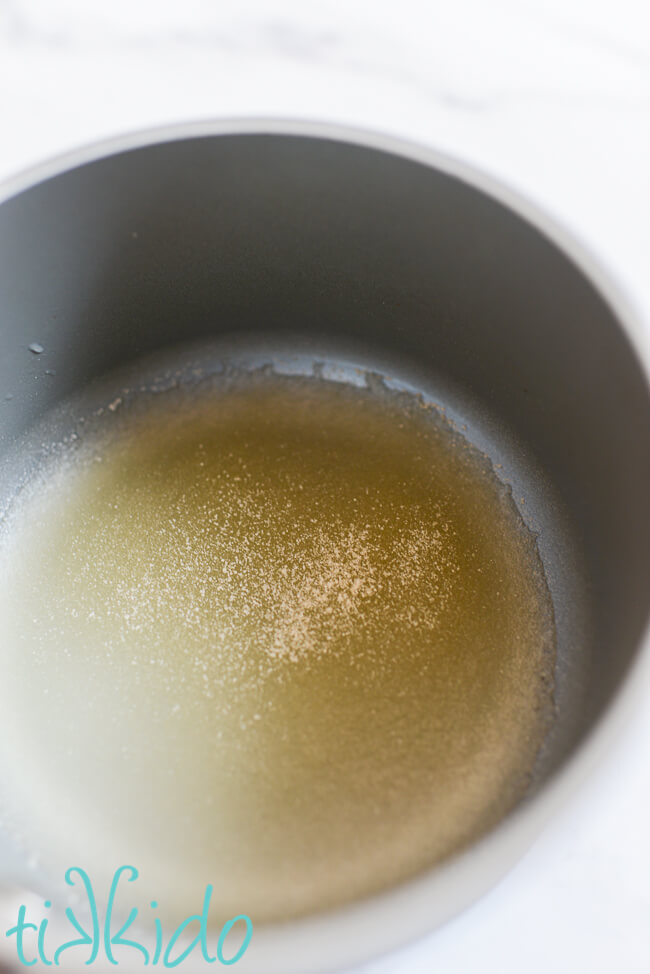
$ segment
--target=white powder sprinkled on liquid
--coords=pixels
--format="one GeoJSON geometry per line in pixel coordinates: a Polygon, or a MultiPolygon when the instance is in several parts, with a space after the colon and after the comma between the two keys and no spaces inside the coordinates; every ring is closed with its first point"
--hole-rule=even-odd
{"type": "Polygon", "coordinates": [[[496,821],[521,796],[551,714],[553,614],[534,542],[490,466],[437,414],[410,400],[328,381],[270,377],[195,394],[173,388],[134,405],[124,394],[107,397],[106,406],[68,438],[75,451],[24,494],[12,513],[2,547],[0,696],[5,732],[0,752],[14,813],[43,861],[58,869],[80,861],[99,876],[111,874],[116,862],[135,862],[170,912],[185,916],[208,881],[214,885],[214,919],[246,911],[257,923],[321,909],[396,883],[452,853],[496,821]]]}

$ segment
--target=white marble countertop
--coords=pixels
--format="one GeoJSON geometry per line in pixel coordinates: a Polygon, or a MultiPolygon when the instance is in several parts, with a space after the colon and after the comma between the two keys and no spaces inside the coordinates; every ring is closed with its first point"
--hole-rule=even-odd
{"type": "MultiPolygon", "coordinates": [[[[481,165],[538,201],[588,243],[622,281],[650,324],[650,8],[645,0],[447,0],[347,0],[116,0],[100,5],[89,0],[0,0],[0,178],[86,142],[144,126],[217,116],[278,116],[332,120],[383,130],[436,146],[481,165]]],[[[650,962],[650,707],[636,714],[612,755],[500,886],[455,921],[420,942],[364,968],[365,974],[444,974],[569,972],[649,974],[650,962]]]]}

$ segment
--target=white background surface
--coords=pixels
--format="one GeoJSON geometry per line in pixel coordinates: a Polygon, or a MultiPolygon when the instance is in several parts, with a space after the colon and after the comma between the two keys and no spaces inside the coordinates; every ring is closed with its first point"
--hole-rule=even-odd
{"type": "MultiPolygon", "coordinates": [[[[89,141],[144,126],[217,116],[269,115],[339,121],[386,131],[432,145],[473,161],[527,193],[587,242],[621,280],[650,323],[650,6],[646,0],[405,0],[343,3],[332,0],[110,0],[0,0],[0,178],[89,141]]],[[[501,885],[461,917],[421,942],[363,968],[364,974],[470,974],[498,971],[502,974],[611,974],[650,974],[650,706],[636,713],[613,754],[501,885]]]]}

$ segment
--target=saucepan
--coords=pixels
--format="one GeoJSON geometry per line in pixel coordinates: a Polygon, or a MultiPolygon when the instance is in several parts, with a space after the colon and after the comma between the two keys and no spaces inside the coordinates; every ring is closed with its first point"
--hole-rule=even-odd
{"type": "MultiPolygon", "coordinates": [[[[316,357],[339,358],[392,376],[443,401],[526,504],[522,514],[535,534],[551,592],[557,635],[555,718],[526,796],[498,826],[451,859],[393,888],[322,914],[258,929],[239,969],[306,973],[352,965],[429,931],[472,902],[498,880],[520,856],[561,801],[578,787],[641,694],[650,690],[648,624],[650,597],[650,339],[628,301],[599,263],[562,228],[516,193],[463,162],[389,137],[325,125],[264,120],[197,124],[125,137],[47,164],[3,186],[0,210],[0,453],[7,458],[45,414],[104,374],[176,344],[226,338],[295,347],[316,357]]],[[[0,873],[8,888],[39,889],[40,877],[6,837],[0,873]]],[[[9,500],[11,476],[4,476],[3,507],[9,500]]]]}

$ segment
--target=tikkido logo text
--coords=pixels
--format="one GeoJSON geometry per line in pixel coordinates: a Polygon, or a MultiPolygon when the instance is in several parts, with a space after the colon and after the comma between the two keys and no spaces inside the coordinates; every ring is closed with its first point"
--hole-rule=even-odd
{"type": "MultiPolygon", "coordinates": [[[[125,936],[135,923],[140,911],[132,906],[125,922],[115,931],[114,917],[120,884],[137,880],[139,874],[135,867],[126,865],[117,869],[113,877],[102,923],[91,880],[83,868],[73,867],[65,872],[66,885],[83,887],[87,919],[83,925],[70,906],[64,913],[76,936],[58,945],[48,943],[48,915],[36,922],[27,915],[26,905],[20,905],[16,924],[6,931],[5,937],[15,939],[18,960],[26,967],[43,966],[65,966],[61,963],[74,952],[76,962],[90,965],[97,961],[102,951],[109,963],[116,965],[121,963],[132,968],[136,959],[144,966],[159,964],[166,968],[176,968],[193,953],[200,954],[205,962],[232,966],[242,958],[249,946],[253,931],[252,920],[243,913],[226,922],[220,932],[215,947],[208,944],[208,916],[213,889],[211,883],[206,886],[202,912],[186,917],[165,942],[161,919],[155,915],[153,943],[143,943],[125,936]],[[178,944],[193,924],[198,931],[190,943],[178,944]]],[[[44,909],[50,911],[52,904],[46,899],[44,909]]],[[[152,912],[158,905],[156,901],[151,901],[152,912]]],[[[141,927],[147,922],[141,918],[141,927]]]]}

